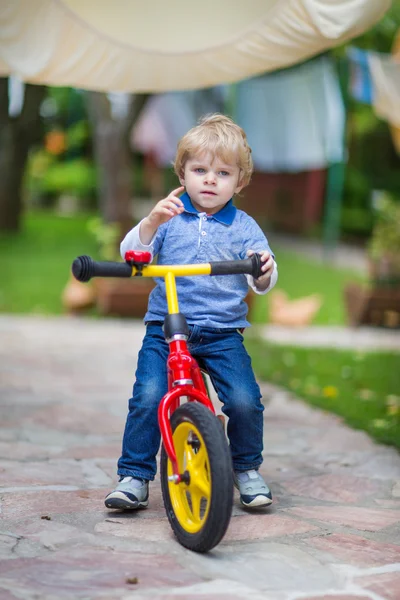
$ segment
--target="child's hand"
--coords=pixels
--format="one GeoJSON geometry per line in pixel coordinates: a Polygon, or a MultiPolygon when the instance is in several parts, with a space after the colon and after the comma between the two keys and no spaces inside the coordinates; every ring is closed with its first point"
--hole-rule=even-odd
{"type": "Polygon", "coordinates": [[[185,190],[184,185],[172,191],[165,199],[158,202],[147,217],[140,223],[140,239],[142,243],[146,245],[150,244],[153,237],[159,226],[184,211],[183,203],[177,195],[185,190]]]}
{"type": "MultiPolygon", "coordinates": [[[[267,289],[270,284],[270,280],[274,269],[274,262],[273,258],[268,251],[262,251],[257,253],[260,255],[262,266],[261,268],[262,274],[258,279],[254,279],[255,286],[261,291],[267,289]]],[[[250,256],[254,254],[254,250],[247,250],[247,256],[250,256]]]]}
{"type": "Polygon", "coordinates": [[[184,191],[184,185],[172,191],[166,198],[164,198],[158,202],[150,213],[147,218],[151,225],[157,228],[163,223],[168,221],[175,216],[182,213],[184,209],[183,204],[178,195],[184,191]]]}

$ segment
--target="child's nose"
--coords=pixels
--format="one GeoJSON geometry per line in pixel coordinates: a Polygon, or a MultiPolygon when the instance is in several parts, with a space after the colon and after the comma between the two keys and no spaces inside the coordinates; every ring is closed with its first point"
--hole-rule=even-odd
{"type": "Polygon", "coordinates": [[[205,182],[208,183],[215,183],[216,179],[216,178],[215,174],[211,171],[212,172],[207,172],[205,175],[205,182]]]}

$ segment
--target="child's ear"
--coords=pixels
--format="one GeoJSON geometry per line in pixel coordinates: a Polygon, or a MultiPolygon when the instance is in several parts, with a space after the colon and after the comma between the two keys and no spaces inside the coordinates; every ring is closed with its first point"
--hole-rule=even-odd
{"type": "Polygon", "coordinates": [[[244,184],[240,182],[239,181],[239,185],[236,188],[234,193],[237,194],[239,194],[242,189],[244,188],[244,184]]]}
{"type": "Polygon", "coordinates": [[[181,176],[179,176],[179,180],[181,185],[184,186],[185,186],[185,180],[183,175],[181,176]]]}

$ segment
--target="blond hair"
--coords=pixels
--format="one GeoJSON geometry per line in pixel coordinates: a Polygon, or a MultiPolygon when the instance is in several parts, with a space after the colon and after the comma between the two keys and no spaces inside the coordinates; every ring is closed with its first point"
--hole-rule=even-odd
{"type": "Polygon", "coordinates": [[[177,147],[177,153],[173,164],[175,172],[179,178],[183,177],[185,164],[189,158],[208,152],[230,164],[235,164],[240,168],[239,183],[242,187],[249,183],[253,169],[253,163],[251,155],[251,149],[248,144],[245,132],[228,117],[221,114],[217,113],[203,117],[198,125],[189,130],[180,140],[177,147]]]}

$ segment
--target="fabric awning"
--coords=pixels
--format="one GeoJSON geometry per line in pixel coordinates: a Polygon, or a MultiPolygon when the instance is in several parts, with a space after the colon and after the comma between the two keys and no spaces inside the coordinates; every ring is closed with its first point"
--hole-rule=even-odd
{"type": "Polygon", "coordinates": [[[0,0],[0,75],[14,74],[28,82],[71,86],[93,90],[143,92],[194,89],[238,81],[248,77],[292,65],[359,35],[371,27],[391,5],[390,0],[222,0],[202,0],[201,4],[183,0],[155,0],[148,2],[140,0],[0,0]]]}

